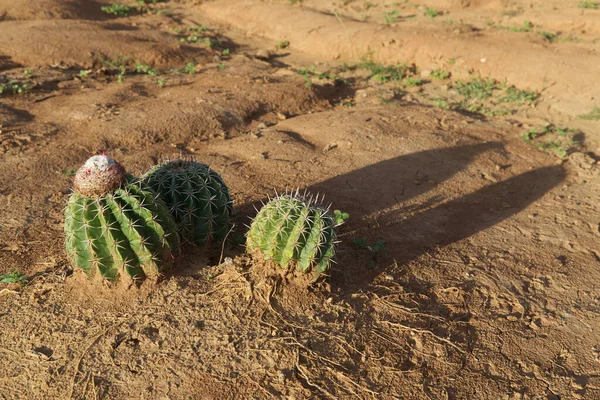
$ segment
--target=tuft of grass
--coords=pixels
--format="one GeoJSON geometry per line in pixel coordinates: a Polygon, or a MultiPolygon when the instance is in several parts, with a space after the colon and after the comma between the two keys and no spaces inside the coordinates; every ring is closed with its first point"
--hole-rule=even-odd
{"type": "Polygon", "coordinates": [[[555,42],[558,38],[559,36],[558,34],[545,31],[540,31],[539,34],[544,37],[547,41],[551,43],[555,42]]]}
{"type": "Polygon", "coordinates": [[[280,41],[277,41],[276,44],[276,48],[279,49],[284,49],[288,47],[289,47],[290,43],[288,40],[284,40],[280,41]]]}
{"type": "Polygon", "coordinates": [[[600,2],[596,1],[580,1],[578,5],[578,8],[587,9],[600,9],[600,2]]]}
{"type": "Polygon", "coordinates": [[[541,129],[533,128],[525,132],[520,135],[523,140],[530,143],[540,150],[547,151],[553,153],[560,158],[565,158],[573,151],[578,142],[574,138],[573,134],[577,132],[566,128],[560,128],[553,125],[549,125],[541,129]],[[541,138],[545,138],[545,140],[540,140],[541,138]]]}
{"type": "Polygon", "coordinates": [[[405,63],[397,65],[389,66],[378,64],[372,61],[364,61],[356,66],[358,69],[364,69],[370,72],[368,79],[376,80],[384,83],[392,81],[400,81],[411,74],[416,73],[416,68],[413,66],[409,66],[405,63]]]}
{"type": "Polygon", "coordinates": [[[66,169],[59,171],[66,176],[70,177],[75,176],[77,171],[74,169],[66,169]]]}
{"type": "Polygon", "coordinates": [[[186,74],[194,75],[196,73],[195,66],[196,68],[196,64],[193,62],[188,62],[182,71],[186,74]]]}
{"type": "Polygon", "coordinates": [[[441,69],[433,69],[431,73],[431,77],[438,80],[442,80],[447,79],[450,77],[450,73],[441,69]]]}
{"type": "Polygon", "coordinates": [[[317,72],[315,67],[312,66],[307,68],[305,67],[296,70],[296,73],[304,77],[305,81],[305,86],[308,87],[312,86],[313,82],[312,81],[313,78],[325,80],[333,80],[335,84],[346,84],[349,82],[335,74],[329,72],[321,73],[317,72]]]}
{"type": "Polygon", "coordinates": [[[533,29],[533,24],[529,21],[527,20],[523,22],[523,25],[519,26],[509,26],[497,25],[491,21],[486,21],[486,25],[499,30],[507,30],[513,32],[531,32],[533,29]]]}
{"type": "Polygon", "coordinates": [[[516,103],[519,105],[526,103],[531,103],[537,100],[539,96],[536,92],[527,91],[518,89],[513,86],[505,88],[506,92],[505,96],[501,97],[498,101],[502,103],[516,103]]]}
{"type": "Polygon", "coordinates": [[[423,79],[417,78],[416,78],[409,76],[403,80],[403,84],[406,86],[420,86],[426,83],[423,79]]]}
{"type": "Polygon", "coordinates": [[[400,13],[400,11],[396,10],[394,10],[383,14],[385,24],[389,24],[398,22],[398,17],[400,13]]]}
{"type": "Polygon", "coordinates": [[[431,19],[433,19],[440,14],[436,9],[432,8],[427,8],[425,11],[425,15],[429,17],[431,19]]]}
{"type": "Polygon", "coordinates": [[[594,109],[587,114],[582,115],[578,116],[578,118],[586,120],[600,120],[600,109],[599,107],[595,107],[594,109]]]}
{"type": "Polygon", "coordinates": [[[0,283],[10,284],[13,283],[19,283],[23,285],[27,284],[27,276],[23,274],[22,274],[15,270],[11,272],[6,274],[0,275],[0,283]]]}
{"type": "Polygon", "coordinates": [[[101,7],[101,11],[108,14],[124,17],[127,17],[133,10],[133,8],[126,5],[120,4],[114,4],[107,6],[103,6],[101,7]]]}
{"type": "Polygon", "coordinates": [[[492,96],[494,89],[496,89],[495,80],[491,78],[484,79],[480,76],[469,81],[460,80],[456,82],[455,87],[458,93],[462,95],[468,99],[483,100],[488,98],[492,96]]]}
{"type": "Polygon", "coordinates": [[[155,76],[158,74],[156,69],[154,69],[147,65],[142,63],[136,62],[135,67],[135,72],[139,74],[145,74],[153,76],[155,76]]]}

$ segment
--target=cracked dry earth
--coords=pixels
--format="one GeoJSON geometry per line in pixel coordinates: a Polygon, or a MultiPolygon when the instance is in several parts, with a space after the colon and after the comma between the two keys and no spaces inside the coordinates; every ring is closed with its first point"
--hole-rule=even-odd
{"type": "MultiPolygon", "coordinates": [[[[99,9],[109,2],[47,0],[35,2],[0,0],[0,84],[10,85],[0,97],[0,274],[17,271],[28,276],[28,284],[0,284],[0,399],[318,399],[600,399],[600,208],[599,121],[575,118],[590,111],[597,81],[558,82],[545,89],[531,69],[522,74],[499,62],[493,77],[542,94],[536,103],[500,117],[436,108],[426,100],[427,92],[447,89],[427,85],[416,90],[350,76],[342,85],[324,78],[308,85],[297,69],[314,64],[320,68],[361,61],[344,47],[349,34],[356,48],[370,38],[353,32],[359,18],[362,29],[402,36],[402,21],[383,27],[379,17],[395,8],[392,2],[376,1],[365,11],[363,2],[345,1],[331,14],[330,3],[274,1],[159,2],[127,17],[110,16],[99,9]],[[141,174],[162,157],[183,154],[209,164],[228,182],[237,212],[234,230],[224,245],[189,250],[161,282],[126,290],[90,284],[68,263],[63,246],[63,210],[70,192],[73,172],[91,155],[105,151],[134,174],[141,174]],[[351,216],[340,229],[339,253],[329,278],[311,287],[243,254],[244,226],[266,196],[292,188],[308,188],[351,216]],[[519,134],[543,122],[579,130],[581,139],[564,159],[530,145],[519,134]],[[316,17],[338,24],[338,36],[308,34],[316,17]],[[354,238],[373,243],[383,239],[386,250],[376,253],[354,245],[354,238]],[[275,49],[274,37],[290,40],[289,48],[275,49]],[[260,27],[246,18],[256,12],[265,19],[260,27]],[[156,69],[156,74],[141,73],[135,62],[156,69]],[[276,25],[271,16],[296,17],[276,25]],[[23,93],[13,92],[12,85],[24,85],[23,93]]],[[[538,26],[578,33],[582,41],[540,45],[539,37],[526,32],[519,51],[544,47],[539,54],[564,60],[558,70],[597,74],[597,44],[590,35],[596,31],[600,11],[561,9],[543,2],[459,1],[431,1],[446,16],[477,28],[482,16],[504,21],[508,11],[523,10],[513,18],[529,18],[538,26]],[[552,24],[554,12],[573,23],[552,24]]],[[[431,47],[431,30],[447,29],[439,22],[423,16],[403,7],[410,29],[421,31],[423,52],[380,52],[381,63],[392,53],[423,69],[450,66],[436,64],[467,42],[500,43],[489,52],[513,57],[504,47],[520,34],[511,31],[459,30],[448,46],[431,47]]],[[[482,57],[467,48],[453,75],[482,57]]]]}

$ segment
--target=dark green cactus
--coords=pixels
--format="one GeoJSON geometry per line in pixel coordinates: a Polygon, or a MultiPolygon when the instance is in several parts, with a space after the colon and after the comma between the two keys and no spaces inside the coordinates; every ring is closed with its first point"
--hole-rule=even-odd
{"type": "Polygon", "coordinates": [[[314,268],[315,279],[322,273],[329,270],[331,261],[335,255],[336,241],[336,228],[348,216],[336,210],[334,217],[327,209],[313,204],[313,199],[306,196],[299,196],[297,193],[293,195],[288,194],[280,196],[268,202],[259,212],[253,221],[247,236],[246,248],[250,253],[258,252],[267,260],[271,260],[280,264],[280,266],[287,269],[291,265],[296,265],[297,271],[308,272],[314,268]]]}
{"type": "Polygon", "coordinates": [[[175,230],[175,224],[165,204],[145,185],[131,177],[127,176],[122,166],[104,155],[91,157],[77,172],[74,185],[75,191],[70,197],[65,213],[66,250],[74,265],[87,273],[90,277],[98,273],[108,280],[116,280],[122,278],[138,280],[147,277],[154,277],[173,262],[174,254],[179,245],[179,238],[175,230]]]}
{"type": "Polygon", "coordinates": [[[154,167],[143,176],[142,180],[150,186],[166,203],[177,225],[177,229],[183,240],[189,241],[201,246],[209,241],[219,241],[224,239],[228,232],[230,216],[233,210],[228,188],[218,173],[210,169],[207,165],[188,160],[175,160],[154,167]]]}

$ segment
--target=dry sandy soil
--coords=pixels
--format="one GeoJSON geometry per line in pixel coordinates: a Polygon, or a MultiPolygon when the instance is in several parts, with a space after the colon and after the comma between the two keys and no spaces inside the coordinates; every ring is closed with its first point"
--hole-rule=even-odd
{"type": "Polygon", "coordinates": [[[27,283],[0,284],[0,399],[313,399],[600,399],[600,141],[600,53],[600,9],[578,7],[578,1],[431,0],[426,4],[392,0],[214,1],[165,1],[143,6],[131,2],[130,16],[112,15],[100,10],[110,2],[90,0],[0,0],[0,274],[16,271],[27,276],[27,283]],[[89,284],[69,263],[64,252],[62,211],[69,197],[73,170],[102,150],[121,162],[132,174],[141,174],[164,156],[189,155],[219,171],[230,187],[237,211],[234,229],[224,245],[189,250],[161,282],[128,289],[89,284]],[[351,216],[340,229],[339,255],[329,277],[311,286],[243,254],[244,225],[267,196],[292,188],[307,188],[351,216]],[[385,250],[375,252],[354,243],[363,237],[368,243],[385,242],[385,250]]]}

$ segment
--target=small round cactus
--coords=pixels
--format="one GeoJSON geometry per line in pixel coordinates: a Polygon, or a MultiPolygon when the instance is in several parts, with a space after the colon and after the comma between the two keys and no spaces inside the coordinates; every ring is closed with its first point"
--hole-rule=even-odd
{"type": "Polygon", "coordinates": [[[175,230],[175,224],[166,206],[147,186],[127,175],[124,168],[104,154],[100,156],[93,156],[77,171],[74,182],[74,191],[70,197],[65,213],[66,250],[73,264],[87,273],[89,277],[98,274],[108,280],[116,280],[122,278],[138,280],[148,277],[155,277],[173,262],[173,255],[179,245],[179,238],[175,230]]]}
{"type": "Polygon", "coordinates": [[[336,243],[336,228],[349,216],[336,210],[333,216],[326,208],[316,205],[313,198],[305,195],[300,197],[297,193],[282,195],[268,202],[259,212],[251,224],[247,237],[246,248],[251,253],[259,252],[264,259],[274,261],[287,270],[292,264],[300,271],[307,273],[314,268],[315,280],[322,273],[328,271],[335,253],[336,243]]]}
{"type": "Polygon", "coordinates": [[[210,241],[220,241],[224,239],[228,232],[230,216],[233,210],[228,188],[219,174],[212,170],[207,165],[187,160],[176,160],[166,162],[154,167],[143,176],[142,180],[154,190],[167,205],[177,225],[177,229],[183,239],[201,246],[210,241]]]}

